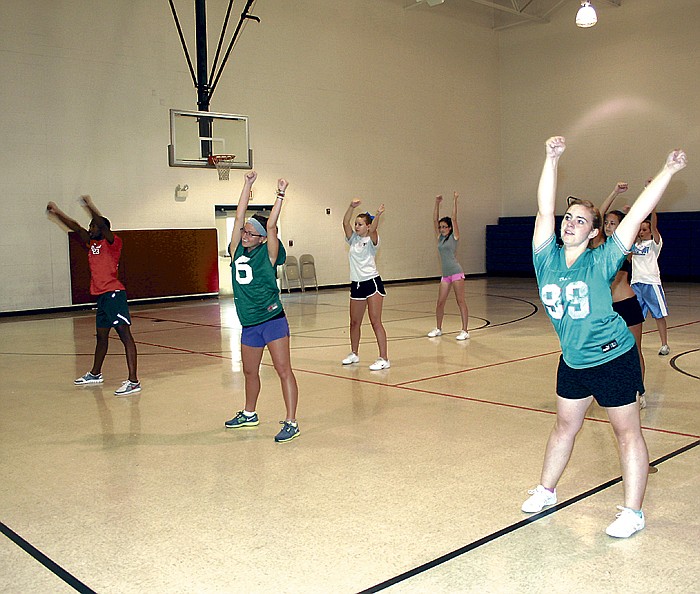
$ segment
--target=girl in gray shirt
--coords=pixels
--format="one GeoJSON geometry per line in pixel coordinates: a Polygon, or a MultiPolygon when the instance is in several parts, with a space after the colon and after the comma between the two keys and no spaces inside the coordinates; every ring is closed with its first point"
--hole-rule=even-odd
{"type": "Polygon", "coordinates": [[[465,340],[470,338],[468,331],[468,309],[464,292],[465,286],[465,278],[463,270],[455,256],[459,240],[459,230],[457,222],[458,200],[459,194],[454,191],[453,216],[440,218],[439,211],[443,199],[442,195],[436,196],[433,215],[435,230],[438,235],[438,250],[440,255],[442,268],[442,276],[440,284],[436,309],[436,327],[427,334],[432,338],[442,336],[442,324],[444,316],[445,306],[451,287],[454,291],[461,318],[462,329],[456,336],[456,340],[465,340]]]}

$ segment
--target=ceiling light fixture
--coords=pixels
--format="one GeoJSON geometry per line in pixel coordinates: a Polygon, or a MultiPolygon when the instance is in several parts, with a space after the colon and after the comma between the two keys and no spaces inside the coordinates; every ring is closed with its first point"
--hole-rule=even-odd
{"type": "Polygon", "coordinates": [[[593,27],[597,22],[597,16],[594,8],[588,0],[581,1],[581,6],[578,11],[576,17],[576,26],[583,28],[593,27]]]}

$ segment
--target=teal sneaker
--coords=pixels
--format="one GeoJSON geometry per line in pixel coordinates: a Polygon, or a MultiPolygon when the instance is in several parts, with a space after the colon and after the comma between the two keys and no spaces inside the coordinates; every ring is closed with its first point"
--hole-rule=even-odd
{"type": "Polygon", "coordinates": [[[283,427],[280,431],[275,437],[275,442],[281,443],[289,441],[293,439],[299,435],[300,431],[298,425],[294,425],[288,421],[280,421],[280,424],[283,424],[283,427]]]}
{"type": "Polygon", "coordinates": [[[104,382],[103,378],[102,373],[96,374],[98,375],[94,375],[90,372],[88,372],[83,376],[74,380],[74,385],[81,385],[100,384],[104,382]]]}
{"type": "Polygon", "coordinates": [[[250,427],[259,425],[259,419],[257,413],[255,413],[250,417],[245,415],[242,411],[238,411],[236,415],[231,419],[225,422],[225,427],[229,428],[250,427]]]}

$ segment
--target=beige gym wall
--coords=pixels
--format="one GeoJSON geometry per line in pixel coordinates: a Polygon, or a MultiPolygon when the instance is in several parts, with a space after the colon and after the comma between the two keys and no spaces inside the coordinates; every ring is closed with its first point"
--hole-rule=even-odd
{"type": "MultiPolygon", "coordinates": [[[[567,134],[571,146],[562,165],[562,188],[569,193],[604,195],[619,177],[635,184],[656,170],[668,149],[683,143],[692,164],[675,183],[663,208],[694,210],[700,170],[691,167],[697,150],[698,2],[687,0],[637,0],[601,9],[600,25],[586,32],[574,28],[569,9],[561,7],[547,25],[529,25],[496,33],[483,25],[447,17],[441,7],[403,10],[404,0],[307,1],[302,4],[259,0],[253,10],[262,23],[249,22],[214,94],[210,110],[249,115],[258,178],[254,201],[268,203],[278,175],[292,181],[281,224],[284,237],[295,242],[289,253],[315,255],[321,285],[347,283],[348,271],[340,220],[351,198],[361,197],[372,211],[383,201],[387,209],[381,228],[380,271],[386,280],[435,276],[439,269],[430,221],[434,194],[462,193],[460,259],[467,273],[484,273],[484,227],[503,214],[532,214],[544,138],[553,133],[567,134]]],[[[167,3],[148,0],[117,2],[27,0],[0,5],[2,101],[3,216],[0,220],[0,312],[70,305],[67,240],[64,231],[45,217],[44,206],[51,199],[85,225],[88,219],[76,199],[88,192],[117,229],[214,227],[214,204],[237,202],[242,172],[233,172],[231,182],[219,182],[213,170],[172,168],[167,165],[168,109],[196,109],[196,95],[167,3]],[[187,201],[175,201],[175,186],[187,183],[190,188],[187,201]]],[[[227,2],[209,1],[210,60],[227,2]]],[[[190,49],[194,55],[193,1],[176,0],[190,49]]]]}

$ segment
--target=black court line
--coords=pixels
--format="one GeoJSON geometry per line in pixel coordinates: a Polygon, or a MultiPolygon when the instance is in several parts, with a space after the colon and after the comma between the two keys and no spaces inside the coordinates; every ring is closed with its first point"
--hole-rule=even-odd
{"type": "MultiPolygon", "coordinates": [[[[379,592],[406,580],[425,572],[493,541],[539,520],[560,510],[609,488],[621,482],[622,476],[615,478],[565,501],[508,526],[437,558],[362,591],[357,594],[367,594],[379,592]]],[[[651,466],[655,466],[700,445],[700,439],[668,454],[650,463],[651,466]]]]}
{"type": "Polygon", "coordinates": [[[682,369],[677,365],[676,361],[681,357],[688,354],[700,351],[700,349],[694,349],[687,351],[683,352],[676,355],[671,359],[669,363],[672,368],[676,371],[682,374],[695,379],[700,379],[700,377],[692,374],[682,369]]]}
{"type": "Polygon", "coordinates": [[[97,594],[97,593],[53,561],[48,557],[0,521],[0,531],[11,540],[32,557],[47,568],[50,571],[69,585],[82,594],[97,594]]]}

